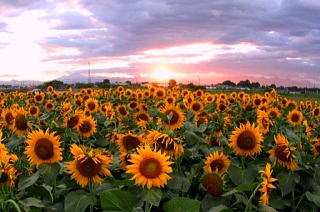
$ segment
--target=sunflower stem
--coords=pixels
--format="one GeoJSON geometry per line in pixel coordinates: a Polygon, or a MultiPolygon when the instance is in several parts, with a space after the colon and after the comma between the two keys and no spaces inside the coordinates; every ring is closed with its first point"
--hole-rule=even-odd
{"type": "Polygon", "coordinates": [[[290,210],[294,212],[295,210],[295,196],[294,189],[291,193],[291,209],[293,210],[290,210]]]}
{"type": "Polygon", "coordinates": [[[4,202],[7,203],[11,203],[13,205],[17,212],[21,212],[21,210],[19,206],[14,200],[10,199],[4,202]]]}
{"type": "Polygon", "coordinates": [[[260,184],[258,184],[253,192],[250,197],[248,201],[248,204],[246,205],[245,212],[253,211],[252,210],[252,203],[251,203],[260,186],[260,184]]]}
{"type": "Polygon", "coordinates": [[[245,159],[242,155],[241,157],[241,165],[242,169],[245,169],[245,159]]]}
{"type": "Polygon", "coordinates": [[[145,201],[145,209],[144,207],[145,211],[146,212],[150,212],[151,208],[149,205],[149,202],[147,201],[145,201]]]}
{"type": "Polygon", "coordinates": [[[297,211],[299,205],[303,199],[306,194],[305,192],[303,195],[302,194],[294,210],[294,212],[297,211]]]}

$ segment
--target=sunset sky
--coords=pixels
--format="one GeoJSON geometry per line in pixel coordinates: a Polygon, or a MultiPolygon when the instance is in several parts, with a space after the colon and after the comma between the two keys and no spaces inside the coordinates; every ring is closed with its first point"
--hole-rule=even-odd
{"type": "Polygon", "coordinates": [[[178,82],[186,83],[190,82],[212,84],[228,79],[236,81],[247,79],[258,81],[262,84],[295,85],[313,87],[313,85],[320,87],[320,0],[198,0],[111,0],[0,0],[0,81],[21,80],[38,80],[45,81],[55,79],[62,79],[69,82],[86,79],[89,61],[93,80],[107,78],[111,80],[150,81],[155,80],[164,81],[174,77],[178,82]]]}

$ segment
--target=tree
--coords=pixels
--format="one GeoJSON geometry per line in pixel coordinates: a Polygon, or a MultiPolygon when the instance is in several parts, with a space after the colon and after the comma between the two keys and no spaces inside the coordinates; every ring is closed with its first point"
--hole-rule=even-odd
{"type": "Polygon", "coordinates": [[[246,81],[241,81],[236,85],[239,87],[243,87],[246,88],[244,87],[251,88],[251,82],[248,80],[244,80],[246,81]]]}
{"type": "Polygon", "coordinates": [[[260,88],[260,83],[258,82],[252,82],[251,85],[252,88],[260,88]]]}
{"type": "Polygon", "coordinates": [[[110,84],[110,80],[108,79],[104,79],[103,82],[105,84],[110,84]]]}
{"type": "Polygon", "coordinates": [[[131,85],[132,84],[131,81],[128,80],[124,82],[128,85],[131,85]]]}
{"type": "Polygon", "coordinates": [[[225,81],[221,84],[233,87],[237,86],[236,85],[236,84],[230,80],[227,80],[225,81]]]}
{"type": "Polygon", "coordinates": [[[46,82],[37,86],[37,88],[44,89],[45,89],[49,86],[51,86],[55,89],[59,90],[60,89],[67,89],[65,88],[69,87],[69,85],[64,83],[64,82],[57,80],[51,80],[53,81],[46,82]]]}
{"type": "Polygon", "coordinates": [[[176,86],[177,83],[175,79],[170,79],[168,85],[171,87],[176,86]]]}

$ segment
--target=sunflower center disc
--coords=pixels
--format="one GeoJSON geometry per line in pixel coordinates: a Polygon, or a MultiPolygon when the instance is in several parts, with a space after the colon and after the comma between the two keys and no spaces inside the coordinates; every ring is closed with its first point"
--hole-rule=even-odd
{"type": "Polygon", "coordinates": [[[171,123],[170,124],[170,125],[174,125],[175,124],[179,121],[179,117],[178,113],[174,110],[169,110],[164,114],[169,115],[171,113],[172,113],[172,117],[169,123],[169,121],[166,121],[167,124],[171,123]]]}
{"type": "Polygon", "coordinates": [[[101,164],[99,163],[95,163],[93,159],[91,158],[86,158],[86,159],[81,161],[77,161],[77,162],[76,166],[78,170],[83,176],[88,177],[92,177],[98,174],[101,168],[101,164]]]}
{"type": "Polygon", "coordinates": [[[318,145],[314,148],[316,149],[319,154],[320,152],[320,145],[318,145]]]}
{"type": "Polygon", "coordinates": [[[37,109],[34,107],[33,106],[30,110],[30,113],[34,115],[35,114],[37,113],[37,109]]]}
{"type": "Polygon", "coordinates": [[[24,115],[17,115],[15,119],[15,125],[17,129],[22,130],[26,130],[28,126],[27,125],[27,121],[24,115]]]}
{"type": "Polygon", "coordinates": [[[119,113],[122,115],[126,115],[127,113],[126,109],[124,107],[120,107],[119,109],[119,113]]]}
{"type": "Polygon", "coordinates": [[[54,154],[54,148],[52,143],[49,139],[45,138],[42,138],[38,140],[35,145],[34,150],[36,154],[40,159],[45,160],[52,158],[52,157],[54,154]]]}
{"type": "Polygon", "coordinates": [[[79,120],[79,118],[77,114],[76,116],[72,117],[68,120],[67,124],[69,128],[72,128],[76,126],[79,120]]]}
{"type": "Polygon", "coordinates": [[[155,178],[159,176],[161,172],[162,171],[160,162],[157,160],[153,158],[148,158],[150,159],[146,159],[141,162],[139,169],[143,176],[147,177],[148,178],[155,178]]]}
{"type": "Polygon", "coordinates": [[[200,105],[197,103],[196,103],[192,105],[192,109],[195,111],[199,111],[200,109],[200,105]]]}
{"type": "Polygon", "coordinates": [[[141,120],[145,121],[149,121],[148,116],[145,114],[139,114],[138,118],[137,116],[138,121],[142,121],[141,120]]]}
{"type": "Polygon", "coordinates": [[[292,158],[291,157],[291,153],[289,149],[288,151],[288,147],[285,145],[280,145],[282,146],[277,146],[275,150],[275,154],[277,158],[281,160],[281,161],[290,162],[292,158]]]}
{"type": "Polygon", "coordinates": [[[295,113],[295,114],[292,115],[291,120],[294,122],[298,122],[300,117],[299,116],[299,115],[295,113]]]}
{"type": "Polygon", "coordinates": [[[223,182],[221,178],[216,174],[209,174],[205,176],[202,181],[202,185],[207,189],[208,193],[212,194],[212,195],[216,196],[222,193],[222,184],[223,182]]]}
{"type": "Polygon", "coordinates": [[[96,105],[94,104],[96,103],[90,102],[88,103],[88,107],[91,111],[95,109],[96,105]]]}
{"type": "Polygon", "coordinates": [[[128,151],[132,149],[137,148],[140,144],[140,140],[137,138],[133,136],[129,135],[128,135],[124,137],[123,138],[123,144],[126,150],[128,151]]]}
{"type": "Polygon", "coordinates": [[[256,143],[255,136],[252,132],[248,131],[243,131],[245,132],[242,132],[239,136],[237,140],[237,145],[240,149],[249,150],[253,149],[255,147],[256,143]]]}
{"type": "Polygon", "coordinates": [[[222,160],[221,159],[217,159],[217,160],[212,161],[210,165],[210,166],[212,170],[213,171],[219,170],[217,171],[219,171],[223,168],[224,164],[222,160]]]}
{"type": "Polygon", "coordinates": [[[91,126],[90,122],[86,121],[84,121],[80,126],[80,130],[83,134],[84,133],[90,132],[91,128],[91,126]]]}

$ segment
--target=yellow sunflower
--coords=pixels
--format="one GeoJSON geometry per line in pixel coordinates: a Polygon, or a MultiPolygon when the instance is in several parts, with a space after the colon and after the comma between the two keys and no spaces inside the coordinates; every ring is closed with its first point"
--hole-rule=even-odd
{"type": "Polygon", "coordinates": [[[246,156],[250,156],[260,152],[261,151],[261,147],[260,143],[262,142],[263,138],[259,130],[259,127],[255,127],[254,124],[252,125],[248,122],[247,121],[246,125],[240,124],[240,128],[236,128],[232,133],[230,137],[230,142],[229,146],[232,147],[234,152],[239,155],[246,156]]]}
{"type": "Polygon", "coordinates": [[[152,151],[148,145],[144,148],[139,148],[136,153],[132,153],[130,161],[133,165],[127,165],[127,169],[126,173],[133,174],[132,180],[135,180],[135,185],[147,186],[148,189],[151,189],[153,187],[164,187],[167,183],[167,181],[171,178],[168,174],[172,172],[172,168],[170,166],[173,162],[169,161],[169,157],[159,151],[152,151]]]}
{"type": "Polygon", "coordinates": [[[86,111],[89,111],[91,113],[95,113],[99,108],[99,104],[97,100],[93,98],[90,98],[86,100],[85,103],[85,107],[86,111]]]}
{"type": "Polygon", "coordinates": [[[156,89],[154,93],[154,95],[155,97],[160,99],[164,97],[165,97],[166,93],[165,89],[161,87],[160,87],[156,89]]]}
{"type": "Polygon", "coordinates": [[[132,134],[129,132],[130,133],[122,134],[117,134],[117,142],[116,140],[117,145],[119,148],[121,152],[128,152],[135,149],[141,145],[143,145],[145,142],[142,136],[140,135],[132,134]]]}
{"type": "Polygon", "coordinates": [[[44,101],[45,95],[44,93],[39,93],[34,96],[34,100],[35,102],[40,104],[44,101]]]}
{"type": "Polygon", "coordinates": [[[66,163],[66,167],[67,171],[71,174],[71,178],[76,180],[81,187],[85,187],[89,182],[93,182],[96,184],[100,184],[103,180],[103,176],[111,176],[111,172],[106,168],[111,164],[112,158],[108,151],[96,149],[92,149],[88,147],[82,146],[77,146],[76,144],[72,144],[70,150],[73,156],[74,160],[66,163]]]}
{"type": "Polygon", "coordinates": [[[84,115],[83,111],[79,110],[76,110],[74,115],[70,116],[65,116],[64,121],[64,127],[73,128],[77,128],[81,122],[81,119],[84,115]]]}
{"type": "Polygon", "coordinates": [[[269,108],[267,111],[268,115],[273,119],[279,118],[281,114],[279,110],[280,109],[273,107],[275,108],[269,108]]]}
{"type": "Polygon", "coordinates": [[[156,151],[160,151],[171,157],[176,158],[180,157],[184,152],[184,149],[181,143],[183,142],[178,138],[171,138],[169,135],[155,131],[151,131],[146,138],[146,142],[153,147],[156,151]]]}
{"type": "Polygon", "coordinates": [[[28,127],[28,123],[26,117],[27,112],[22,108],[15,110],[14,115],[13,127],[12,128],[14,132],[18,135],[23,135],[27,134],[28,127]]]}
{"type": "Polygon", "coordinates": [[[93,117],[89,116],[82,116],[80,120],[80,122],[78,126],[77,127],[77,132],[78,132],[80,136],[85,137],[89,137],[93,135],[96,131],[96,122],[93,117]]]}
{"type": "Polygon", "coordinates": [[[209,155],[206,159],[205,162],[204,171],[209,173],[213,173],[214,172],[222,174],[226,172],[227,171],[229,167],[231,162],[228,158],[227,156],[222,153],[214,152],[214,153],[209,155]]]}
{"type": "Polygon", "coordinates": [[[319,156],[320,154],[320,139],[318,138],[314,138],[316,139],[312,139],[313,144],[312,147],[313,152],[315,156],[319,156]]]}
{"type": "Polygon", "coordinates": [[[58,162],[63,159],[62,158],[62,152],[61,154],[62,148],[61,149],[60,146],[59,137],[54,135],[54,133],[49,133],[49,131],[44,132],[41,130],[37,130],[39,131],[34,131],[28,135],[28,139],[26,140],[27,146],[24,153],[26,154],[28,159],[31,164],[36,165],[42,164],[45,163],[54,163],[58,162]]]}
{"type": "Polygon", "coordinates": [[[40,110],[38,106],[31,105],[28,110],[29,114],[33,117],[38,117],[39,116],[40,110]]]}
{"type": "Polygon", "coordinates": [[[192,101],[189,107],[190,107],[191,111],[197,114],[197,113],[201,113],[200,112],[203,108],[204,107],[202,103],[199,101],[192,101]]]}
{"type": "Polygon", "coordinates": [[[127,117],[129,114],[129,112],[127,111],[125,106],[123,105],[118,105],[116,108],[119,115],[123,118],[127,117]]]}
{"type": "Polygon", "coordinates": [[[276,188],[272,183],[276,181],[277,181],[277,179],[272,177],[272,172],[271,165],[268,163],[267,162],[265,169],[265,170],[258,171],[265,177],[263,177],[263,181],[261,184],[261,188],[258,190],[263,193],[262,194],[260,197],[260,203],[264,205],[268,205],[269,201],[269,197],[272,191],[272,189],[274,189],[276,188]]]}
{"type": "Polygon", "coordinates": [[[17,177],[17,171],[13,164],[9,163],[0,163],[0,187],[4,185],[8,185],[6,186],[12,187],[14,186],[14,182],[17,177]]]}
{"type": "Polygon", "coordinates": [[[181,128],[184,124],[185,120],[185,116],[180,107],[171,105],[167,105],[161,109],[160,112],[161,112],[168,116],[171,116],[171,118],[165,121],[164,122],[165,127],[173,130],[181,128]]]}
{"type": "Polygon", "coordinates": [[[264,112],[266,111],[258,110],[257,113],[257,120],[258,126],[260,130],[261,133],[262,131],[262,134],[265,134],[269,132],[270,125],[272,124],[271,120],[269,118],[268,113],[264,112]]]}
{"type": "Polygon", "coordinates": [[[276,144],[275,148],[269,151],[270,157],[274,159],[276,164],[277,163],[286,167],[291,170],[295,170],[298,167],[296,162],[295,160],[295,156],[293,153],[293,152],[296,148],[295,147],[291,147],[289,146],[289,142],[285,136],[281,134],[278,134],[278,135],[274,137],[276,144]]]}
{"type": "Polygon", "coordinates": [[[301,124],[303,120],[303,116],[302,112],[301,112],[297,110],[293,110],[289,112],[287,116],[287,118],[290,124],[294,126],[301,124]]]}
{"type": "Polygon", "coordinates": [[[2,119],[6,122],[4,123],[8,126],[12,126],[14,123],[14,114],[13,110],[9,109],[4,109],[2,112],[2,119]]]}

